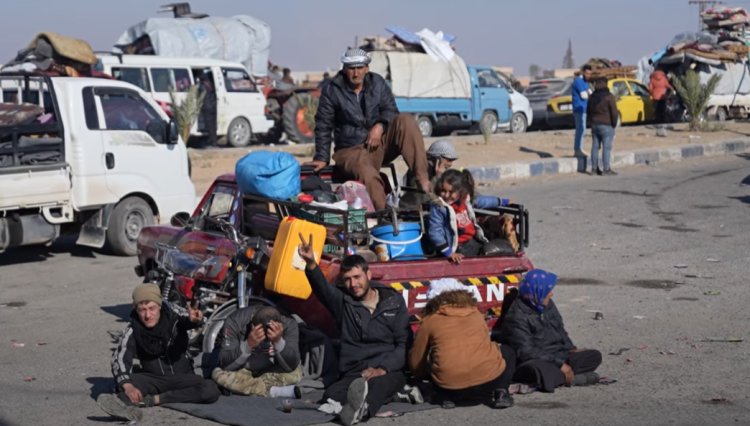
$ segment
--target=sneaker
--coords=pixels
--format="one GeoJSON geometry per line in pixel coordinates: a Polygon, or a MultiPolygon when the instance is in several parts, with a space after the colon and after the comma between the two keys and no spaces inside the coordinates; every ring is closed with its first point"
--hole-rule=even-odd
{"type": "Polygon", "coordinates": [[[603,174],[603,173],[601,169],[597,168],[595,172],[597,174],[595,175],[602,176],[603,174]]]}
{"type": "Polygon", "coordinates": [[[595,372],[589,372],[575,375],[571,384],[573,386],[588,386],[593,385],[598,383],[599,379],[599,375],[595,372]]]}
{"type": "Polygon", "coordinates": [[[97,399],[97,403],[102,410],[113,417],[137,422],[142,420],[142,412],[137,408],[135,406],[129,405],[113,394],[100,394],[97,399]]]}
{"type": "Polygon", "coordinates": [[[347,426],[353,425],[359,423],[363,418],[367,411],[366,397],[368,392],[368,386],[367,381],[363,378],[356,378],[350,385],[347,392],[347,400],[340,413],[340,419],[343,424],[347,426]]]}
{"type": "Polygon", "coordinates": [[[496,409],[503,409],[512,407],[514,405],[514,401],[508,390],[509,389],[496,389],[493,393],[491,404],[491,408],[496,409]]]}
{"type": "Polygon", "coordinates": [[[609,169],[610,170],[605,170],[603,173],[605,174],[603,175],[614,176],[619,174],[613,170],[609,169]]]}

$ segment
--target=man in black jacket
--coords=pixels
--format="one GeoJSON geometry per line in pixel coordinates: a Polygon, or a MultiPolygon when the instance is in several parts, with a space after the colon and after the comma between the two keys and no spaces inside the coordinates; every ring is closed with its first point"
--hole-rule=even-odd
{"type": "Polygon", "coordinates": [[[306,274],[315,295],[331,313],[339,327],[341,346],[339,355],[340,379],[326,389],[322,400],[344,405],[339,414],[344,425],[352,425],[375,415],[383,404],[405,386],[405,377],[402,371],[406,360],[406,347],[409,330],[407,309],[403,298],[395,291],[378,283],[370,282],[371,275],[366,261],[359,255],[348,256],[341,263],[339,277],[343,284],[343,289],[329,284],[316,262],[312,247],[312,234],[307,242],[300,236],[299,255],[306,261],[306,274]]]}
{"type": "Polygon", "coordinates": [[[414,174],[420,189],[430,192],[427,164],[424,142],[415,120],[411,115],[399,114],[391,89],[380,75],[369,72],[370,56],[361,49],[349,49],[342,58],[343,69],[323,87],[315,119],[315,136],[316,150],[311,164],[317,172],[329,163],[332,139],[335,144],[333,158],[336,166],[346,174],[364,183],[376,209],[380,210],[386,207],[385,185],[379,169],[402,155],[408,167],[414,174]]]}
{"type": "Polygon", "coordinates": [[[214,346],[214,351],[218,356],[219,367],[213,370],[212,377],[219,385],[233,392],[248,395],[279,397],[299,397],[299,392],[295,386],[302,378],[302,370],[300,364],[299,339],[299,329],[294,319],[283,316],[274,307],[254,305],[236,311],[227,318],[214,346]]]}
{"type": "Polygon", "coordinates": [[[192,359],[188,352],[188,330],[198,327],[204,318],[200,310],[189,307],[187,311],[162,301],[161,292],[158,286],[153,284],[144,284],[137,286],[132,295],[133,307],[130,323],[122,335],[112,357],[112,370],[119,393],[115,394],[102,394],[96,399],[99,406],[110,415],[134,421],[140,421],[143,415],[138,408],[178,402],[209,403],[215,402],[220,394],[215,382],[194,374],[192,359]],[[140,360],[140,371],[134,372],[134,359],[140,360]]]}

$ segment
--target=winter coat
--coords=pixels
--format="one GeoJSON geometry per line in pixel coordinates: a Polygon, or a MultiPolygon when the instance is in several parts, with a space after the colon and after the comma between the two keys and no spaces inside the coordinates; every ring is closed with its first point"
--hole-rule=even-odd
{"type": "Polygon", "coordinates": [[[559,367],[567,361],[570,350],[575,348],[564,327],[562,318],[553,301],[546,306],[543,313],[539,313],[520,298],[516,298],[502,322],[500,333],[500,341],[513,347],[516,351],[518,365],[530,360],[541,360],[553,363],[559,367]]]}
{"type": "Polygon", "coordinates": [[[112,356],[112,372],[118,386],[131,382],[131,376],[133,369],[134,359],[139,359],[142,372],[150,373],[162,376],[170,376],[182,374],[194,374],[192,359],[188,352],[188,346],[189,340],[187,331],[197,327],[201,325],[190,321],[187,311],[173,304],[162,302],[161,313],[169,323],[170,335],[166,343],[166,352],[160,356],[149,355],[137,346],[133,321],[140,321],[134,309],[131,314],[131,322],[121,336],[112,356]]]}
{"type": "Polygon", "coordinates": [[[649,91],[653,100],[657,101],[662,99],[662,97],[666,94],[668,90],[672,88],[669,82],[665,73],[660,70],[656,70],[651,74],[649,84],[649,91]]]}
{"type": "Polygon", "coordinates": [[[425,377],[429,371],[433,383],[444,389],[464,389],[490,382],[502,374],[505,369],[505,364],[497,345],[490,340],[488,328],[483,315],[473,306],[449,306],[443,306],[435,313],[423,318],[409,355],[409,369],[418,377],[425,377]]]}
{"type": "Polygon", "coordinates": [[[609,125],[616,128],[619,115],[614,95],[606,88],[595,90],[588,101],[587,120],[590,124],[609,125]]]}
{"type": "Polygon", "coordinates": [[[315,151],[314,160],[330,162],[330,151],[332,138],[334,142],[334,150],[360,145],[366,141],[370,130],[377,123],[382,123],[385,132],[389,124],[399,113],[391,90],[386,82],[380,75],[370,72],[365,75],[363,89],[359,96],[364,96],[364,113],[360,101],[357,96],[348,86],[345,76],[341,70],[322,90],[315,119],[315,151]]]}
{"type": "MultiPolygon", "coordinates": [[[[458,232],[456,214],[454,210],[450,205],[440,198],[436,197],[431,206],[428,227],[428,235],[436,250],[446,257],[456,252],[458,245],[458,232]]],[[[476,216],[470,201],[467,196],[466,204],[467,212],[475,228],[476,232],[474,238],[482,242],[487,242],[483,232],[477,221],[476,216]]]]}
{"type": "Polygon", "coordinates": [[[339,353],[339,365],[341,373],[369,368],[382,368],[388,372],[403,370],[406,359],[406,345],[409,334],[409,324],[408,313],[403,297],[394,290],[371,281],[370,286],[379,293],[379,301],[373,313],[364,304],[354,299],[342,289],[328,283],[320,268],[316,266],[314,270],[306,270],[306,274],[315,295],[329,311],[335,320],[339,329],[341,345],[339,353]]]}
{"type": "Polygon", "coordinates": [[[296,369],[300,363],[299,340],[299,329],[297,323],[291,318],[282,315],[281,322],[284,328],[283,337],[275,346],[276,352],[273,357],[269,357],[267,353],[254,353],[248,345],[246,339],[249,331],[252,318],[263,305],[254,305],[239,310],[233,313],[225,320],[223,328],[216,341],[213,351],[219,351],[218,355],[219,365],[224,370],[234,371],[245,368],[253,372],[255,376],[268,372],[290,372],[296,369]]]}

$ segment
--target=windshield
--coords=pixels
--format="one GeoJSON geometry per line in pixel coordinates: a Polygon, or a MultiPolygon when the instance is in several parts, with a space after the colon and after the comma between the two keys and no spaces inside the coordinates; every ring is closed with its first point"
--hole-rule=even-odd
{"type": "Polygon", "coordinates": [[[553,93],[558,93],[564,90],[567,85],[567,81],[548,81],[544,82],[533,82],[524,92],[524,94],[530,94],[553,93]]]}

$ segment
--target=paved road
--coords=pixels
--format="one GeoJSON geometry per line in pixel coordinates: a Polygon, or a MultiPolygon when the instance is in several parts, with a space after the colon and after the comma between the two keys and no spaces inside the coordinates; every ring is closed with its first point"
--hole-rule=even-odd
{"type": "MultiPolygon", "coordinates": [[[[674,164],[657,168],[638,167],[625,170],[617,177],[574,176],[528,181],[511,186],[479,188],[483,193],[500,193],[525,202],[533,214],[530,256],[537,266],[557,272],[562,279],[554,294],[574,342],[581,346],[600,348],[605,354],[600,373],[620,380],[615,384],[516,397],[516,407],[500,412],[480,407],[409,414],[394,421],[374,420],[369,424],[493,424],[510,421],[541,425],[574,424],[748,424],[750,420],[750,354],[747,334],[750,266],[750,157],[732,157],[674,164]],[[739,337],[743,342],[704,342],[739,337]],[[594,320],[592,311],[602,311],[604,319],[594,320]]],[[[109,387],[109,331],[123,328],[131,289],[138,281],[132,271],[134,259],[110,257],[66,243],[46,249],[24,249],[0,255],[0,425],[72,425],[106,420],[91,398],[109,387]]],[[[208,424],[166,409],[150,409],[145,424],[208,424]]]]}

